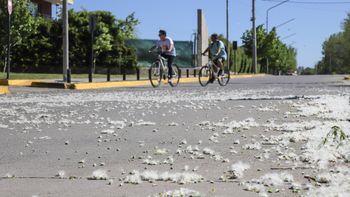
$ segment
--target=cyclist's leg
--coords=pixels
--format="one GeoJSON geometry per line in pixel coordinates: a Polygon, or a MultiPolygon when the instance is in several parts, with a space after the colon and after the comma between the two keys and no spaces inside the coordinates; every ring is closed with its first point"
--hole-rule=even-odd
{"type": "Polygon", "coordinates": [[[224,58],[218,58],[217,63],[217,67],[222,70],[224,70],[224,58]]]}
{"type": "Polygon", "coordinates": [[[218,63],[219,59],[217,58],[216,57],[213,61],[214,63],[213,68],[213,70],[216,74],[218,71],[218,63]]]}
{"type": "Polygon", "coordinates": [[[168,58],[168,65],[167,63],[168,69],[168,78],[171,79],[173,74],[172,64],[173,64],[175,57],[176,56],[168,56],[167,60],[168,58]]]}

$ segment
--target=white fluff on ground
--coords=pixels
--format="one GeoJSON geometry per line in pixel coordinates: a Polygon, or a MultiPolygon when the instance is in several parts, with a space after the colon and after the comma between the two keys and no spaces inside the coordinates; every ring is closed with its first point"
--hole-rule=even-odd
{"type": "Polygon", "coordinates": [[[191,172],[173,173],[167,172],[159,173],[156,171],[145,171],[141,173],[138,171],[134,171],[124,179],[124,183],[139,184],[143,182],[141,181],[169,181],[175,183],[181,184],[192,183],[198,183],[204,180],[204,178],[200,175],[196,173],[191,172]]]}
{"type": "Polygon", "coordinates": [[[193,190],[185,188],[179,188],[181,189],[171,190],[166,192],[162,192],[158,194],[153,196],[154,197],[198,197],[203,196],[200,193],[200,192],[193,190]]]}
{"type": "Polygon", "coordinates": [[[98,169],[98,170],[93,171],[92,175],[87,179],[94,180],[107,180],[108,178],[107,171],[102,169],[98,169]]]}
{"type": "Polygon", "coordinates": [[[245,171],[249,169],[250,167],[250,165],[246,163],[244,163],[241,161],[238,162],[232,165],[230,171],[229,171],[231,176],[230,178],[234,179],[239,178],[243,178],[244,172],[245,171]]]}

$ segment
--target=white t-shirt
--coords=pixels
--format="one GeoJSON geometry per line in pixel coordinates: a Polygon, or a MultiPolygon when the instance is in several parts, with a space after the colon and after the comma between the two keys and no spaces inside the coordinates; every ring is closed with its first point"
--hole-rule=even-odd
{"type": "Polygon", "coordinates": [[[160,48],[161,48],[162,53],[167,54],[165,55],[176,56],[176,51],[173,40],[171,38],[167,37],[166,38],[164,41],[160,40],[157,41],[156,46],[160,48]],[[171,45],[173,45],[173,47],[171,51],[169,53],[168,51],[171,45]]]}

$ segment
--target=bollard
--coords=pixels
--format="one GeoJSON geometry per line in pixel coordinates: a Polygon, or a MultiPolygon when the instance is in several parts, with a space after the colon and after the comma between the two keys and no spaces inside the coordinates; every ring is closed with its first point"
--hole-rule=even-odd
{"type": "Polygon", "coordinates": [[[126,69],[123,69],[122,71],[123,77],[123,81],[127,80],[126,79],[126,69]]]}
{"type": "Polygon", "coordinates": [[[194,77],[196,77],[196,69],[194,69],[194,77]]]}
{"type": "Polygon", "coordinates": [[[67,69],[67,83],[71,83],[71,70],[69,69],[67,69]]]}
{"type": "Polygon", "coordinates": [[[93,82],[92,81],[92,73],[90,72],[88,76],[89,83],[93,82]]]}
{"type": "Polygon", "coordinates": [[[136,73],[137,77],[136,75],[136,80],[140,80],[140,69],[138,68],[136,68],[136,73]]]}
{"type": "Polygon", "coordinates": [[[186,73],[188,79],[189,77],[189,69],[186,69],[186,73]]]}
{"type": "Polygon", "coordinates": [[[151,69],[149,69],[148,72],[149,76],[149,80],[151,80],[151,69]]]}
{"type": "Polygon", "coordinates": [[[107,82],[110,82],[111,78],[111,70],[109,67],[107,70],[107,82]]]}

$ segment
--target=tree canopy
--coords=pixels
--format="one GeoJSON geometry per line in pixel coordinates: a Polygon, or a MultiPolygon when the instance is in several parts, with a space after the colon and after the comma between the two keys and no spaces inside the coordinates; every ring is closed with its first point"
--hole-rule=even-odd
{"type": "MultiPolygon", "coordinates": [[[[86,73],[88,68],[91,44],[91,35],[89,29],[89,17],[93,14],[96,18],[96,26],[94,44],[94,52],[96,68],[102,69],[108,67],[121,68],[119,67],[131,68],[137,65],[137,60],[135,50],[129,47],[124,43],[128,39],[135,38],[135,28],[139,23],[133,13],[128,16],[124,19],[116,19],[112,13],[104,11],[97,11],[93,12],[83,11],[77,12],[73,10],[69,10],[69,16],[70,66],[73,73],[86,73]]],[[[55,20],[34,16],[31,7],[32,5],[29,0],[13,0],[14,5],[14,9],[12,17],[11,34],[12,40],[11,44],[12,48],[12,61],[11,70],[15,72],[34,72],[57,73],[62,72],[62,21],[60,18],[55,20]]],[[[3,48],[0,54],[1,59],[5,60],[7,48],[7,8],[6,1],[2,0],[0,10],[0,19],[1,23],[0,34],[0,41],[3,48]]],[[[4,68],[6,60],[0,62],[0,68],[4,68]]]]}
{"type": "Polygon", "coordinates": [[[323,43],[322,48],[322,52],[323,56],[322,58],[315,67],[318,74],[330,74],[334,73],[339,74],[345,74],[350,73],[350,12],[344,21],[342,25],[342,32],[336,33],[332,35],[323,43]]]}
{"type": "MultiPolygon", "coordinates": [[[[297,61],[296,59],[297,53],[296,49],[283,43],[277,35],[276,29],[274,28],[268,33],[264,28],[262,24],[256,28],[257,36],[257,43],[258,63],[260,66],[260,72],[267,72],[267,62],[269,66],[269,73],[276,73],[279,71],[286,73],[291,71],[295,71],[297,66],[297,61]]],[[[252,52],[253,42],[252,31],[248,29],[241,37],[243,43],[243,47],[244,51],[247,56],[252,57],[252,52]]]]}

